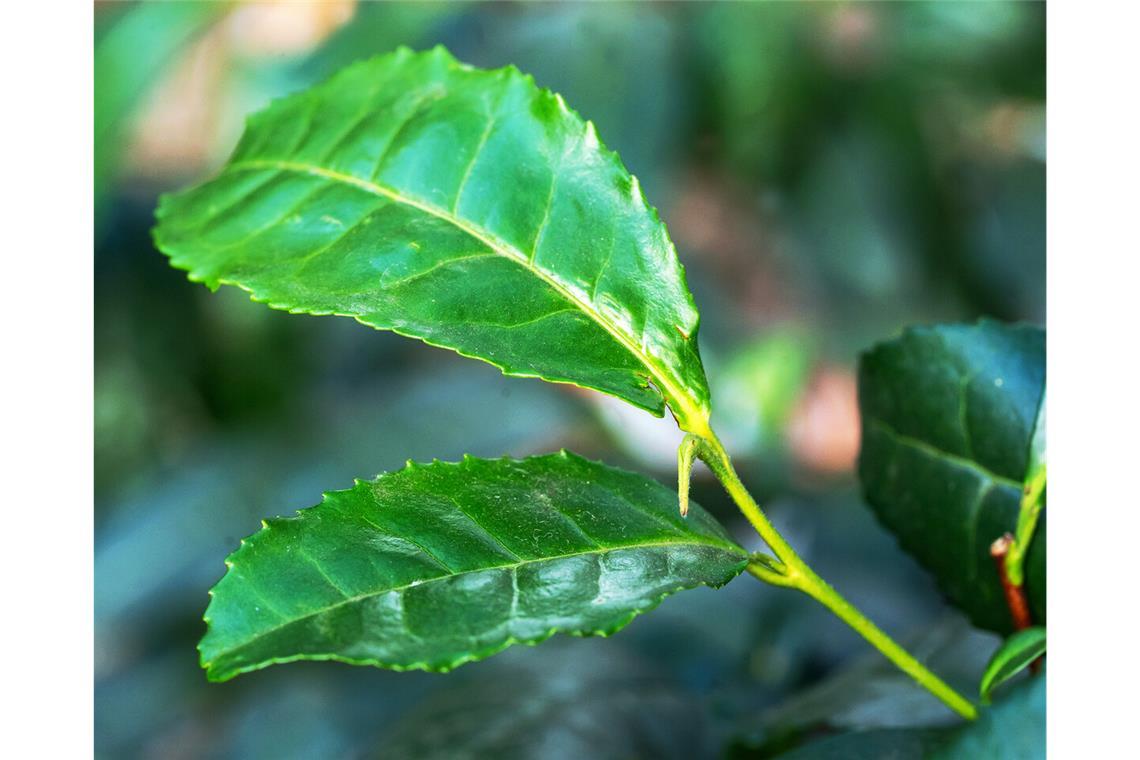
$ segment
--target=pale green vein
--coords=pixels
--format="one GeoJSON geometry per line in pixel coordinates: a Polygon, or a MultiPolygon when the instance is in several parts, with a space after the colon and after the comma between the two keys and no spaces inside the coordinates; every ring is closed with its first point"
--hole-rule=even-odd
{"type": "Polygon", "coordinates": [[[651,356],[630,336],[592,304],[540,267],[533,265],[527,254],[516,249],[490,232],[431,203],[407,196],[387,186],[349,174],[306,163],[292,161],[251,159],[229,165],[225,171],[248,171],[269,170],[288,171],[315,176],[334,182],[339,182],[417,209],[456,227],[485,245],[493,251],[523,267],[536,276],[560,295],[578,307],[640,361],[674,411],[678,419],[698,428],[689,432],[707,433],[707,417],[696,402],[690,398],[651,356]]]}
{"type": "MultiPolygon", "coordinates": [[[[399,594],[408,589],[472,574],[500,570],[515,572],[523,566],[545,563],[582,556],[599,555],[621,550],[634,551],[643,549],[664,548],[675,546],[686,547],[696,547],[705,546],[728,553],[738,554],[743,562],[748,556],[741,550],[710,541],[691,540],[687,541],[664,541],[596,548],[558,555],[554,555],[512,563],[484,567],[442,575],[427,579],[416,579],[409,583],[359,594],[319,608],[252,635],[238,646],[222,650],[220,654],[229,654],[242,649],[286,627],[320,616],[344,606],[391,593],[399,594]]],[[[218,654],[208,663],[215,661],[222,655],[218,654]]]]}
{"type": "Polygon", "coordinates": [[[961,468],[970,470],[981,476],[999,484],[1008,486],[1020,491],[1023,485],[1007,477],[996,474],[976,461],[948,452],[920,439],[912,437],[899,433],[888,424],[879,419],[871,418],[869,423],[898,443],[910,447],[923,453],[930,457],[946,461],[951,464],[961,468]]]}

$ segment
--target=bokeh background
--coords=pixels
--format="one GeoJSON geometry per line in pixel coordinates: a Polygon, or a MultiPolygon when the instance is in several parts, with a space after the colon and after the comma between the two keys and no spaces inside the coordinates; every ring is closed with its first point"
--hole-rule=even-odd
{"type": "MultiPolygon", "coordinates": [[[[890,671],[860,639],[807,599],[741,578],[717,593],[704,589],[679,594],[611,639],[556,639],[437,676],[301,662],[210,685],[196,663],[207,589],[223,574],[225,556],[266,517],[314,505],[322,493],[416,460],[543,453],[563,446],[674,483],[676,428],[597,394],[498,374],[492,367],[344,320],[273,313],[233,288],[212,293],[169,268],[149,238],[157,195],[208,175],[233,148],[248,114],[365,56],[444,43],[458,58],[486,68],[514,63],[596,123],[603,141],[619,152],[667,223],[703,317],[700,346],[712,381],[718,429],[777,523],[828,579],[969,693],[997,639],[970,629],[862,505],[853,471],[859,441],[853,372],[859,351],[909,323],[993,318],[1045,321],[1045,6],[1031,3],[343,3],[96,2],[95,454],[96,754],[107,758],[463,757],[694,757],[732,753],[765,758],[828,731],[941,722],[950,717],[934,700],[890,671]]],[[[698,470],[693,494],[750,547],[757,543],[707,473],[698,470]]]]}

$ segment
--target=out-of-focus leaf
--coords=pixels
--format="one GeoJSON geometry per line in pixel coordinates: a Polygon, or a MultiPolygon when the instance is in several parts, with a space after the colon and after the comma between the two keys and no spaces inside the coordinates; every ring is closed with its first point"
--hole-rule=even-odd
{"type": "Polygon", "coordinates": [[[684,520],[677,513],[675,493],[656,482],[563,452],[540,457],[415,465],[325,496],[323,503],[292,518],[271,520],[227,560],[228,572],[215,588],[205,617],[210,627],[201,643],[202,663],[212,680],[222,680],[275,663],[304,659],[331,660],[393,668],[444,671],[491,655],[515,643],[538,643],[557,632],[609,636],[674,592],[699,585],[723,586],[744,568],[748,556],[705,511],[696,509],[684,520]]]}
{"type": "Polygon", "coordinates": [[[970,189],[969,206],[973,212],[966,220],[967,224],[963,232],[966,243],[957,276],[964,279],[977,301],[987,313],[1022,315],[1041,320],[1045,318],[1046,167],[1042,161],[1019,160],[999,171],[991,166],[973,167],[962,181],[970,189]]]}
{"type": "Polygon", "coordinates": [[[955,69],[964,73],[985,71],[984,64],[993,66],[993,62],[1025,42],[1033,42],[1038,13],[1033,5],[1009,0],[979,4],[966,4],[927,2],[898,4],[894,9],[894,24],[898,31],[899,52],[908,63],[929,66],[948,71],[955,69]]]}
{"type": "Polygon", "coordinates": [[[932,760],[977,760],[981,758],[1000,758],[1004,760],[1042,760],[1045,756],[1045,680],[1040,678],[1026,684],[993,707],[982,711],[977,720],[955,728],[941,729],[882,729],[844,734],[809,743],[778,756],[782,760],[909,760],[922,757],[932,760]]]}
{"type": "MultiPolygon", "coordinates": [[[[943,704],[877,653],[868,653],[851,666],[797,694],[765,713],[758,726],[748,731],[755,736],[773,737],[822,728],[856,730],[932,727],[941,726],[956,719],[943,704]]],[[[953,685],[968,686],[984,663],[984,653],[993,646],[993,635],[972,629],[962,618],[955,617],[903,642],[908,650],[953,685]]]]}
{"type": "Polygon", "coordinates": [[[787,171],[789,144],[808,138],[796,132],[811,113],[811,93],[816,91],[808,48],[804,43],[807,33],[821,14],[821,8],[814,4],[776,3],[717,3],[703,6],[694,27],[697,47],[704,53],[709,69],[709,113],[718,117],[718,134],[724,141],[725,162],[734,170],[771,176],[787,171]]]}
{"type": "Polygon", "coordinates": [[[513,68],[485,72],[457,62],[441,47],[422,54],[404,50],[347,68],[323,85],[279,101],[253,118],[232,159],[214,180],[161,201],[155,238],[174,266],[212,287],[234,283],[273,307],[304,313],[344,315],[488,361],[510,374],[571,383],[607,392],[661,416],[667,403],[683,430],[704,431],[709,413],[707,382],[697,349],[698,315],[666,229],[616,155],[603,148],[592,125],[568,110],[562,100],[513,68]]]}
{"type": "Polygon", "coordinates": [[[718,420],[722,420],[725,431],[722,435],[732,451],[753,451],[778,447],[795,404],[806,389],[813,353],[809,338],[791,332],[778,332],[751,343],[729,358],[724,369],[713,374],[720,380],[715,380],[718,420]]]}
{"type": "Polygon", "coordinates": [[[1046,680],[1041,676],[1018,686],[992,707],[982,710],[978,719],[953,731],[949,736],[946,744],[931,755],[931,760],[975,760],[979,758],[1000,758],[1004,760],[1043,760],[1046,756],[1046,680]]]}
{"type": "MultiPolygon", "coordinates": [[[[984,320],[974,325],[948,325],[908,329],[897,339],[876,346],[860,358],[859,393],[863,430],[859,469],[865,496],[883,524],[896,534],[902,546],[930,570],[953,603],[965,610],[975,624],[1001,633],[1013,627],[989,548],[992,541],[1015,528],[1032,435],[1045,383],[1045,332],[1032,326],[1010,326],[984,320]]],[[[1042,520],[1027,556],[1025,584],[1035,622],[1045,622],[1045,538],[1042,520]]]]}
{"type": "Polygon", "coordinates": [[[477,666],[480,672],[448,676],[458,680],[441,689],[413,709],[380,741],[377,756],[441,760],[494,757],[503,760],[576,760],[580,758],[687,758],[707,756],[715,750],[708,743],[708,727],[700,702],[684,692],[652,664],[633,657],[619,646],[583,649],[582,642],[563,639],[536,658],[520,652],[477,666]]]}
{"type": "Polygon", "coordinates": [[[911,760],[928,757],[930,753],[945,745],[947,740],[944,732],[933,729],[877,729],[868,731],[854,732],[820,740],[777,756],[781,760],[911,760]]]}
{"type": "Polygon", "coordinates": [[[94,100],[95,194],[97,212],[115,172],[121,151],[121,136],[124,120],[178,51],[206,27],[231,8],[228,2],[141,2],[114,20],[112,27],[98,40],[94,57],[95,96],[94,100]]]}
{"type": "Polygon", "coordinates": [[[846,309],[860,309],[860,319],[883,319],[885,315],[909,313],[921,282],[915,254],[919,241],[908,192],[913,192],[913,181],[902,166],[889,158],[904,147],[895,135],[864,126],[843,131],[817,148],[805,166],[802,179],[795,190],[794,219],[802,237],[815,253],[801,264],[835,299],[852,304],[846,309]],[[875,315],[864,315],[868,302],[876,304],[875,315]]]}
{"type": "Polygon", "coordinates": [[[1046,651],[1046,632],[1045,628],[1035,626],[1015,633],[1005,640],[988,663],[980,683],[980,697],[988,703],[993,690],[1021,672],[1046,651]]]}

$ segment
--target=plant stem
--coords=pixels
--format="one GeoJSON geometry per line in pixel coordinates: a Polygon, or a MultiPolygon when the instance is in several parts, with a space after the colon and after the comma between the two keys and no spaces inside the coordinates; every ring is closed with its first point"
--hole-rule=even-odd
{"type": "Polygon", "coordinates": [[[773,526],[741,481],[720,441],[710,428],[701,438],[696,448],[701,459],[706,462],[738,507],[783,565],[782,572],[770,562],[751,561],[747,571],[761,580],[776,585],[798,589],[822,604],[862,636],[892,662],[959,715],[970,720],[977,718],[977,710],[973,704],[958,693],[893,640],[810,568],[773,526]]]}
{"type": "Polygon", "coordinates": [[[1016,529],[1016,535],[1008,547],[1008,555],[1005,561],[1005,570],[1011,583],[1018,587],[1024,585],[1024,561],[1033,536],[1042,506],[1042,498],[1046,485],[1047,471],[1046,464],[1042,464],[1029,474],[1024,485],[1016,529]]]}
{"type": "Polygon", "coordinates": [[[990,553],[996,565],[996,569],[1013,623],[1016,630],[1023,630],[1033,625],[1026,597],[1023,588],[1014,582],[1010,571],[1011,557],[1011,549],[1016,542],[1012,534],[1006,533],[991,544],[990,553]]]}

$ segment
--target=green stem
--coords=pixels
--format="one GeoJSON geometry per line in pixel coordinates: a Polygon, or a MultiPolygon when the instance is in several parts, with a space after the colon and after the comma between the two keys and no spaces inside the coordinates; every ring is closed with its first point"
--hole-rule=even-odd
{"type": "Polygon", "coordinates": [[[977,708],[899,645],[811,569],[776,530],[742,483],[721,443],[710,428],[697,445],[697,452],[718,478],[738,507],[776,556],[778,564],[769,558],[756,558],[748,565],[748,572],[761,580],[776,585],[798,589],[825,606],[862,636],[888,659],[958,714],[970,720],[977,718],[977,708]]]}
{"type": "Polygon", "coordinates": [[[1031,472],[1024,485],[1016,529],[1015,539],[1010,546],[1006,562],[1006,568],[1010,582],[1019,587],[1024,584],[1024,562],[1042,507],[1042,496],[1046,487],[1047,471],[1046,465],[1042,463],[1037,469],[1031,472]]]}

